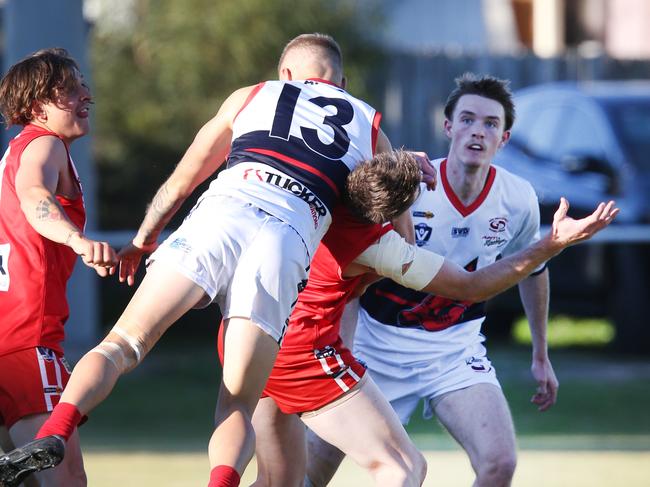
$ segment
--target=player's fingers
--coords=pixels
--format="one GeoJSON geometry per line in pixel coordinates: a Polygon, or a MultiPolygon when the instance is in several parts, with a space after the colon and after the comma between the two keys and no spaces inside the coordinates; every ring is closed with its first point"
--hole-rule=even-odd
{"type": "Polygon", "coordinates": [[[562,219],[565,218],[568,211],[569,205],[567,200],[563,197],[560,198],[560,203],[554,215],[554,220],[557,221],[562,219]]]}
{"type": "Polygon", "coordinates": [[[109,269],[102,265],[94,265],[93,267],[97,274],[101,277],[105,277],[108,275],[109,269]]]}
{"type": "Polygon", "coordinates": [[[103,253],[102,252],[103,259],[103,263],[111,266],[115,266],[118,262],[116,253],[112,247],[106,242],[101,242],[103,253]]]}
{"type": "Polygon", "coordinates": [[[596,209],[590,216],[596,220],[600,220],[604,212],[606,206],[605,203],[601,202],[597,207],[596,209]]]}

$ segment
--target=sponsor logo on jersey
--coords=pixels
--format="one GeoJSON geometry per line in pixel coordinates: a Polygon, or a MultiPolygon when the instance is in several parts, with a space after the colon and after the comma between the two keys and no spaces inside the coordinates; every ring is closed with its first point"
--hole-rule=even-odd
{"type": "Polygon", "coordinates": [[[469,227],[452,227],[451,232],[451,236],[452,238],[456,238],[467,237],[470,231],[469,227]]]}
{"type": "Polygon", "coordinates": [[[261,182],[271,184],[292,194],[298,197],[310,205],[313,216],[318,215],[319,217],[327,214],[326,206],[322,202],[311,190],[298,181],[288,176],[270,171],[249,168],[244,171],[243,176],[243,180],[256,179],[261,182]]]}
{"type": "Polygon", "coordinates": [[[434,213],[430,211],[413,211],[413,216],[416,217],[425,218],[430,219],[434,217],[434,213]]]}
{"type": "Polygon", "coordinates": [[[170,247],[170,248],[179,250],[186,253],[189,253],[192,249],[191,245],[187,242],[187,239],[183,238],[176,238],[175,240],[171,242],[170,247]]]}
{"type": "Polygon", "coordinates": [[[505,231],[507,224],[507,218],[503,217],[494,217],[496,218],[491,218],[489,221],[489,229],[493,232],[501,232],[505,231]]]}
{"type": "Polygon", "coordinates": [[[432,232],[432,228],[424,223],[419,223],[414,227],[415,231],[416,244],[419,246],[423,246],[430,239],[432,232]]]}
{"type": "Polygon", "coordinates": [[[492,368],[490,364],[485,364],[482,358],[471,357],[466,360],[466,364],[471,367],[473,371],[477,372],[486,373],[490,372],[492,368]]]}
{"type": "Polygon", "coordinates": [[[503,238],[498,236],[489,235],[485,235],[482,237],[483,241],[483,245],[486,247],[491,247],[495,246],[500,247],[504,245],[508,242],[508,239],[503,238]]]}

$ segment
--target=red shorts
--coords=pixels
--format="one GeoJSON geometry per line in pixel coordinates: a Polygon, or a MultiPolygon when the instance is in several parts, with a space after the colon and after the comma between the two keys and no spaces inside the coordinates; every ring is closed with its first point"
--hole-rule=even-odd
{"type": "Polygon", "coordinates": [[[58,402],[71,373],[70,368],[63,355],[43,347],[37,347],[0,356],[0,423],[10,428],[20,419],[29,415],[51,412],[58,402]]]}
{"type": "Polygon", "coordinates": [[[365,373],[365,367],[355,359],[351,352],[343,344],[339,337],[336,342],[319,350],[291,347],[282,347],[278,355],[271,375],[266,385],[263,396],[273,398],[282,412],[288,414],[301,413],[317,410],[335,400],[354,387],[361,379],[365,373]]]}

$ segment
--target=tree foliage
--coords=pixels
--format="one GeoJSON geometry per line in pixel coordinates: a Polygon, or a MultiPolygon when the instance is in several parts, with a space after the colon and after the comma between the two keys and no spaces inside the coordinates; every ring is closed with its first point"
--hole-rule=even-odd
{"type": "Polygon", "coordinates": [[[267,79],[277,78],[277,60],[285,43],[298,34],[306,32],[325,32],[334,36],[342,46],[349,91],[358,96],[368,97],[370,74],[380,61],[379,53],[368,39],[373,38],[368,25],[379,26],[379,17],[376,12],[364,10],[361,2],[325,0],[135,0],[134,19],[128,28],[108,30],[95,28],[91,52],[96,102],[95,158],[100,172],[100,212],[102,228],[131,228],[138,225],[147,203],[182,155],[200,126],[215,114],[221,102],[235,89],[267,79]]]}

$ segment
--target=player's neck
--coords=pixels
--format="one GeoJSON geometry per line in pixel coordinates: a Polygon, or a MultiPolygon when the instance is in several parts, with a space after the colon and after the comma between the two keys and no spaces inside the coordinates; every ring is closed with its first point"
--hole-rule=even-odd
{"type": "Polygon", "coordinates": [[[475,201],[482,191],[486,182],[490,167],[489,165],[476,166],[459,162],[454,163],[448,159],[446,173],[448,182],[454,193],[461,201],[464,205],[469,205],[475,201]]]}

